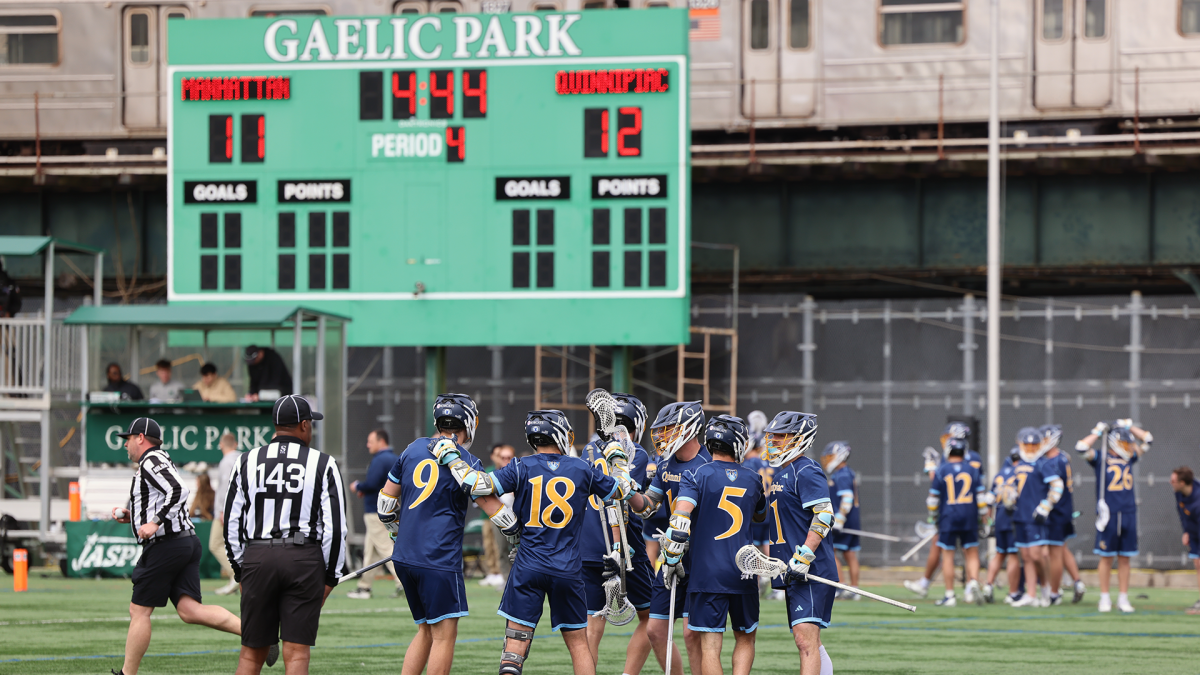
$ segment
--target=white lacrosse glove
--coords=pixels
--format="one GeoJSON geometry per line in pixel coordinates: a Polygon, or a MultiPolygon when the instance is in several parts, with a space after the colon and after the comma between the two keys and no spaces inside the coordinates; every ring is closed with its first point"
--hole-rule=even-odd
{"type": "Polygon", "coordinates": [[[839,512],[834,516],[833,530],[839,532],[843,529],[846,523],[846,516],[839,512]]]}
{"type": "Polygon", "coordinates": [[[808,573],[811,565],[815,558],[815,553],[806,545],[796,546],[795,552],[788,563],[788,569],[785,573],[784,582],[788,584],[795,582],[806,582],[808,573]]]}
{"type": "Polygon", "coordinates": [[[460,454],[457,445],[454,440],[447,438],[441,438],[430,444],[429,450],[441,465],[447,465],[460,458],[460,454]]]}
{"type": "Polygon", "coordinates": [[[1116,428],[1128,430],[1132,428],[1133,424],[1133,420],[1129,418],[1117,419],[1115,425],[1116,428]]]}
{"type": "Polygon", "coordinates": [[[1110,428],[1108,424],[1102,421],[1098,422],[1091,432],[1091,435],[1102,436],[1110,430],[1110,428]]]}

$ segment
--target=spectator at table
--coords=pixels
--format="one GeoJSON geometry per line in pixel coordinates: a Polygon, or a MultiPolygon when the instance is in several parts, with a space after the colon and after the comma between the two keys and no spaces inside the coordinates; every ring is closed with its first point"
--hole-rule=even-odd
{"type": "Polygon", "coordinates": [[[161,359],[155,364],[158,381],[151,385],[149,392],[149,397],[152,402],[177,402],[181,400],[183,387],[181,383],[172,380],[172,362],[166,359],[161,359]]]}
{"type": "Polygon", "coordinates": [[[226,378],[219,375],[217,367],[211,363],[205,363],[200,369],[201,378],[193,386],[199,393],[204,402],[233,403],[237,402],[237,397],[231,385],[226,378]]]}
{"type": "Polygon", "coordinates": [[[250,384],[248,391],[248,398],[252,401],[258,401],[260,390],[277,390],[279,397],[291,395],[293,391],[292,377],[283,359],[274,349],[250,345],[245,350],[244,358],[248,368],[250,384]]]}
{"type": "Polygon", "coordinates": [[[103,391],[120,393],[123,400],[139,401],[144,400],[143,394],[139,387],[134,383],[126,380],[119,365],[114,362],[109,364],[106,369],[107,384],[103,391]]]}

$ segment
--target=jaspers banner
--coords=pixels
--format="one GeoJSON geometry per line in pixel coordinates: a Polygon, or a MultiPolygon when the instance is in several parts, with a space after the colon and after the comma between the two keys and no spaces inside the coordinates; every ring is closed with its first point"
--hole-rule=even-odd
{"type": "MultiPolygon", "coordinates": [[[[67,535],[68,577],[129,577],[143,551],[129,525],[110,520],[64,523],[67,535]]],[[[200,567],[200,578],[218,578],[220,574],[220,565],[204,545],[200,567]]],[[[197,535],[202,542],[208,542],[212,522],[195,523],[197,535]]]]}
{"type": "MultiPolygon", "coordinates": [[[[163,429],[163,447],[178,466],[192,461],[219,462],[222,456],[219,447],[219,439],[225,432],[236,435],[239,451],[245,451],[268,444],[274,433],[269,410],[264,410],[262,415],[227,414],[177,415],[166,414],[153,416],[163,429]]],[[[87,437],[87,458],[89,462],[129,463],[122,439],[118,437],[139,414],[102,414],[94,412],[88,416],[87,437]]]]}

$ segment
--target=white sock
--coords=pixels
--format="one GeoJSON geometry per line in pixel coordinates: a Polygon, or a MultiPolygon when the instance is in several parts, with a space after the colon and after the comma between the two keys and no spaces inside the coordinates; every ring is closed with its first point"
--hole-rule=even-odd
{"type": "Polygon", "coordinates": [[[820,675],[833,675],[833,664],[823,644],[819,649],[821,660],[821,668],[820,675]]]}
{"type": "Polygon", "coordinates": [[[1106,592],[1100,594],[1102,599],[1111,601],[1110,594],[1106,592]]]}
{"type": "Polygon", "coordinates": [[[1128,597],[1127,593],[1119,593],[1118,598],[1118,602],[1128,602],[1128,597]]]}
{"type": "Polygon", "coordinates": [[[924,588],[928,587],[930,583],[930,579],[923,577],[918,583],[924,588]]]}
{"type": "Polygon", "coordinates": [[[944,595],[947,598],[955,597],[955,591],[953,590],[946,590],[944,595]]]}

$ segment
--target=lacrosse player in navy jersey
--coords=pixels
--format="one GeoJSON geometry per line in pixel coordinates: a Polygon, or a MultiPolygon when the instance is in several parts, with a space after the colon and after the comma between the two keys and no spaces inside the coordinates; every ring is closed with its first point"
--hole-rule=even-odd
{"type": "MultiPolygon", "coordinates": [[[[630,505],[633,511],[644,518],[654,514],[662,503],[671,514],[680,491],[683,478],[711,461],[711,456],[702,444],[705,426],[705,416],[699,401],[672,403],[660,410],[651,427],[651,436],[658,457],[656,474],[644,493],[631,498],[630,505]]],[[[664,562],[655,578],[651,601],[648,636],[661,667],[665,668],[667,634],[677,618],[687,618],[688,573],[691,567],[691,555],[685,551],[682,555],[668,554],[665,543],[674,537],[687,538],[670,522],[668,528],[660,539],[662,543],[660,557],[664,562]],[[674,616],[670,611],[671,585],[677,590],[674,616]]],[[[699,634],[690,630],[684,623],[684,640],[692,673],[700,673],[700,655],[699,634]]],[[[683,669],[677,650],[672,641],[672,675],[680,675],[683,669]]]]}
{"type": "Polygon", "coordinates": [[[1018,550],[1015,545],[1012,517],[1013,506],[1015,506],[1015,463],[1019,461],[1018,448],[1014,446],[993,481],[992,490],[994,507],[993,530],[996,543],[996,554],[989,562],[986,582],[983,587],[984,600],[991,604],[994,600],[994,584],[1002,566],[1006,569],[1010,592],[1005,601],[1011,603],[1019,595],[1016,591],[1020,575],[1018,550]]]}
{"type": "Polygon", "coordinates": [[[980,478],[978,470],[965,461],[966,445],[962,439],[951,439],[948,444],[946,461],[936,470],[926,503],[931,516],[930,521],[938,524],[938,547],[943,550],[942,562],[946,588],[945,595],[935,605],[946,607],[956,607],[954,587],[954,552],[958,544],[962,546],[966,570],[965,600],[969,603],[983,604],[984,598],[978,582],[980,562],[978,552],[979,540],[988,538],[990,526],[988,522],[989,509],[985,486],[980,478]]]}
{"type": "Polygon", "coordinates": [[[1153,440],[1152,434],[1134,425],[1131,419],[1121,419],[1111,423],[1099,422],[1089,435],[1077,443],[1076,450],[1082,453],[1095,471],[1097,479],[1097,491],[1098,527],[1102,508],[1106,508],[1108,520],[1096,535],[1094,553],[1100,556],[1098,571],[1100,586],[1099,612],[1111,612],[1112,606],[1110,594],[1110,576],[1113,558],[1118,558],[1118,609],[1125,614],[1135,611],[1128,598],[1128,591],[1132,557],[1138,553],[1137,528],[1137,505],[1132,467],[1149,448],[1153,440]],[[1090,447],[1103,435],[1107,435],[1108,455],[1101,460],[1100,453],[1090,447]],[[1108,506],[1100,507],[1102,487],[1103,503],[1108,506]]]}
{"type": "Polygon", "coordinates": [[[784,590],[789,624],[800,655],[800,675],[832,675],[833,665],[820,639],[820,630],[830,625],[834,600],[834,588],[807,579],[808,573],[830,579],[838,573],[832,547],[821,545],[833,528],[834,515],[825,474],[818,462],[804,455],[812,446],[817,430],[816,415],[785,410],[777,414],[766,429],[766,460],[776,471],[772,484],[768,490],[768,522],[772,524],[771,556],[788,562],[788,571],[772,583],[775,587],[784,590]]]}
{"type": "Polygon", "coordinates": [[[1048,587],[1047,550],[1049,543],[1047,521],[1055,505],[1061,498],[1066,486],[1062,478],[1054,473],[1053,464],[1044,458],[1046,450],[1043,433],[1032,426],[1019,429],[1017,436],[1018,453],[1020,460],[1016,468],[1017,493],[1014,516],[1015,541],[1024,561],[1026,592],[1012,603],[1012,607],[1033,606],[1050,606],[1050,596],[1039,592],[1044,586],[1048,587]]]}
{"type": "MultiPolygon", "coordinates": [[[[467,452],[477,431],[478,411],[471,397],[449,393],[438,396],[433,407],[437,436],[417,439],[401,453],[389,473],[388,481],[379,494],[378,515],[395,540],[392,560],[418,630],[405,653],[401,675],[420,675],[428,664],[428,675],[443,675],[451,671],[458,618],[468,615],[462,560],[462,540],[469,498],[460,488],[460,474],[483,470],[478,460],[467,452]]],[[[520,532],[515,513],[493,496],[475,495],[470,496],[511,539],[520,532]]]]}
{"type": "Polygon", "coordinates": [[[1072,555],[1065,545],[1066,540],[1075,536],[1073,521],[1074,507],[1072,489],[1072,475],[1069,457],[1057,447],[1062,434],[1061,424],[1048,424],[1038,428],[1043,437],[1045,469],[1044,475],[1058,477],[1064,488],[1046,520],[1047,530],[1047,559],[1046,563],[1049,587],[1046,591],[1050,606],[1062,604],[1061,583],[1064,568],[1075,582],[1075,603],[1082,599],[1084,588],[1072,555]]]}
{"type": "MultiPolygon", "coordinates": [[[[958,421],[947,423],[939,439],[941,453],[929,446],[923,453],[924,466],[923,470],[929,480],[933,480],[936,471],[946,460],[949,442],[954,439],[963,440],[968,446],[964,461],[978,470],[984,478],[981,457],[971,449],[971,428],[966,424],[958,421]]],[[[902,583],[906,588],[923,598],[927,596],[930,583],[941,565],[942,549],[937,546],[939,536],[935,535],[931,541],[923,578],[915,581],[906,580],[902,583]]]]}
{"type": "Polygon", "coordinates": [[[594,675],[596,667],[586,639],[587,616],[580,546],[588,498],[627,500],[635,487],[628,475],[628,462],[619,443],[609,443],[603,451],[611,476],[580,458],[572,456],[574,435],[567,417],[557,409],[528,412],[524,432],[535,453],[490,474],[475,470],[464,478],[463,486],[474,494],[514,494],[514,508],[522,525],[521,540],[497,613],[508,620],[499,670],[500,675],[520,675],[545,603],[549,598],[552,631],[561,631],[571,657],[575,675],[594,675]]]}
{"type": "MultiPolygon", "coordinates": [[[[848,575],[841,575],[842,567],[839,566],[839,578],[843,583],[847,582],[857,588],[859,579],[859,568],[858,553],[861,549],[860,536],[841,532],[842,528],[861,529],[858,499],[858,478],[854,471],[848,467],[847,462],[852,448],[847,441],[835,441],[826,445],[820,461],[827,476],[830,496],[835,509],[832,543],[835,551],[841,551],[848,575]]],[[[835,593],[835,597],[856,600],[861,597],[856,594],[840,591],[835,593]]]]}
{"type": "Polygon", "coordinates": [[[711,462],[684,476],[671,520],[671,527],[679,536],[664,539],[665,566],[680,566],[682,550],[690,550],[693,561],[689,583],[687,628],[700,635],[702,675],[722,675],[721,650],[727,619],[731,620],[735,638],[732,660],[734,675],[748,675],[753,662],[755,635],[759,619],[759,600],[756,580],[744,578],[735,561],[738,550],[751,543],[750,522],[765,520],[766,503],[761,476],[741,465],[747,451],[748,434],[744,421],[735,416],[719,415],[708,421],[705,432],[705,444],[713,458],[711,462]]]}
{"type": "MultiPolygon", "coordinates": [[[[1169,483],[1174,493],[1174,497],[1183,532],[1181,540],[1183,546],[1188,548],[1188,556],[1196,569],[1198,583],[1200,583],[1200,490],[1196,489],[1194,473],[1191,468],[1183,465],[1173,470],[1169,478],[1169,483]]],[[[1200,614],[1200,599],[1187,610],[1187,614],[1193,615],[1200,614]]]]}
{"type": "MultiPolygon", "coordinates": [[[[604,581],[618,573],[618,559],[612,551],[606,550],[602,519],[603,502],[595,496],[589,498],[582,533],[582,556],[588,619],[587,636],[593,660],[598,660],[598,649],[604,634],[606,619],[596,615],[607,603],[604,581]]],[[[629,601],[637,611],[638,624],[628,644],[624,673],[634,675],[640,672],[651,650],[647,629],[654,571],[644,546],[638,546],[644,523],[638,515],[627,515],[626,540],[631,549],[633,570],[626,570],[626,592],[629,601]]],[[[634,444],[635,456],[629,460],[629,475],[635,486],[647,485],[646,471],[649,460],[648,453],[640,445],[649,414],[641,401],[629,394],[612,393],[617,406],[615,413],[617,424],[626,428],[634,444]]],[[[609,474],[612,470],[604,456],[604,443],[597,441],[585,446],[582,458],[609,474]]]]}
{"type": "MultiPolygon", "coordinates": [[[[746,418],[750,433],[749,447],[742,465],[758,473],[762,477],[765,490],[770,487],[775,472],[762,457],[762,453],[765,448],[765,429],[769,421],[761,410],[754,410],[746,418]]],[[[770,533],[770,524],[764,520],[763,522],[752,522],[751,527],[752,544],[764,553],[769,555],[770,533]]],[[[759,577],[760,593],[773,600],[783,600],[783,592],[771,590],[770,578],[759,577]]]]}

